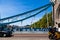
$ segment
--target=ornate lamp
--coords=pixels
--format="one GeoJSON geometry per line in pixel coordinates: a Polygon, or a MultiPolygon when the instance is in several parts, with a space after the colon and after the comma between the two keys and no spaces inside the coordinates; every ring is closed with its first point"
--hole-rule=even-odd
{"type": "Polygon", "coordinates": [[[55,0],[50,0],[51,2],[55,2],[55,0]]]}
{"type": "Polygon", "coordinates": [[[50,0],[51,2],[55,4],[55,1],[57,0],[50,0]]]}

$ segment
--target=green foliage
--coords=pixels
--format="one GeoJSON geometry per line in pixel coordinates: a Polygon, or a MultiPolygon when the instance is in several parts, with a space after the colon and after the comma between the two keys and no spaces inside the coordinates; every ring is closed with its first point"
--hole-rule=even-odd
{"type": "Polygon", "coordinates": [[[45,14],[42,18],[41,20],[40,18],[40,20],[36,22],[31,25],[32,28],[46,28],[47,26],[47,24],[49,25],[48,26],[52,26],[52,12],[48,13],[48,22],[47,21],[47,14],[45,14]]]}

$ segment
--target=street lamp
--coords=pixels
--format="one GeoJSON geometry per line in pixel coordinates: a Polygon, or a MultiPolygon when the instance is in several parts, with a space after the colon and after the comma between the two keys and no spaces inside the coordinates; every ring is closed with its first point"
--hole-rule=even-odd
{"type": "Polygon", "coordinates": [[[55,0],[50,0],[51,2],[55,2],[55,0]]]}
{"type": "Polygon", "coordinates": [[[51,3],[55,4],[55,1],[57,0],[50,0],[51,3]]]}

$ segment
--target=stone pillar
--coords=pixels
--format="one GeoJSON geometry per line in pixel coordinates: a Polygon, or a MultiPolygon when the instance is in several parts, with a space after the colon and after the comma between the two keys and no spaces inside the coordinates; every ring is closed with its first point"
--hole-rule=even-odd
{"type": "Polygon", "coordinates": [[[54,9],[54,18],[55,24],[54,22],[54,27],[57,27],[58,29],[58,25],[60,22],[60,0],[56,0],[55,2],[54,9]]]}

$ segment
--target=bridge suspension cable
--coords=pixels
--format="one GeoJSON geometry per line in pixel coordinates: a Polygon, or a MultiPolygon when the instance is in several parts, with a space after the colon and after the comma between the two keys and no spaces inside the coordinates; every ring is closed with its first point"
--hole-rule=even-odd
{"type": "Polygon", "coordinates": [[[25,20],[34,16],[35,16],[45,10],[49,8],[51,5],[49,5],[49,6],[41,10],[37,13],[33,15],[27,17],[23,19],[11,22],[5,23],[2,24],[9,24],[21,21],[25,20]]]}
{"type": "Polygon", "coordinates": [[[52,4],[50,3],[48,4],[47,4],[41,7],[37,8],[33,10],[32,10],[19,14],[13,16],[0,19],[0,21],[3,21],[9,19],[20,16],[25,15],[34,11],[36,11],[48,6],[52,4]]]}

